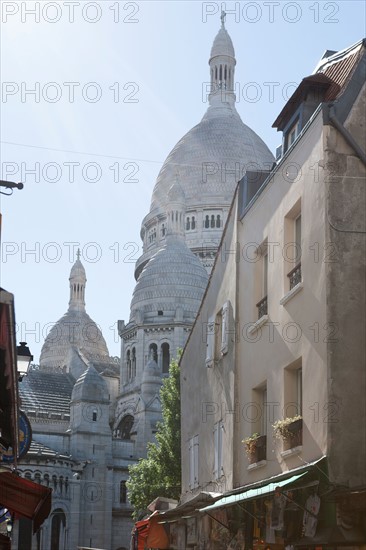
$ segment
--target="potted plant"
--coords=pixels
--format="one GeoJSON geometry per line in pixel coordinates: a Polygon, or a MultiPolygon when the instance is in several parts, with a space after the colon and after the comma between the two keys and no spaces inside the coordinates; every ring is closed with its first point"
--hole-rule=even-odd
{"type": "Polygon", "coordinates": [[[266,459],[266,436],[261,436],[257,431],[250,436],[244,439],[242,442],[245,446],[245,450],[250,464],[253,464],[266,459]]]}
{"type": "Polygon", "coordinates": [[[302,444],[302,424],[303,420],[301,415],[297,415],[293,417],[288,417],[284,419],[276,421],[273,425],[274,432],[274,436],[279,439],[283,440],[285,449],[290,449],[294,447],[298,446],[302,444]]]}

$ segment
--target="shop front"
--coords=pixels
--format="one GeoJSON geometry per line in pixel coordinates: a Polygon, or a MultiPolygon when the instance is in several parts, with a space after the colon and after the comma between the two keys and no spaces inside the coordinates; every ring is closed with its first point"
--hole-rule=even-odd
{"type": "Polygon", "coordinates": [[[293,550],[298,549],[305,550],[326,548],[356,550],[366,550],[365,491],[356,492],[358,496],[335,493],[334,484],[330,483],[326,471],[326,459],[322,460],[304,470],[294,471],[290,474],[279,476],[250,487],[246,487],[227,495],[208,506],[200,508],[200,513],[211,518],[210,531],[207,537],[210,543],[206,548],[214,550],[293,550]]]}

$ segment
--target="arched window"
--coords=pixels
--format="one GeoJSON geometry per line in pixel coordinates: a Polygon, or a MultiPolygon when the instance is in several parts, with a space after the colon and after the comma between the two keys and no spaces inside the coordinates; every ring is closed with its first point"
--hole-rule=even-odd
{"type": "Polygon", "coordinates": [[[164,238],[166,231],[166,229],[165,224],[163,222],[161,229],[161,233],[164,238]]]}
{"type": "Polygon", "coordinates": [[[190,222],[190,218],[188,217],[187,216],[186,223],[186,230],[190,230],[191,226],[190,222]]]}
{"type": "Polygon", "coordinates": [[[215,216],[213,215],[211,215],[211,228],[214,228],[215,226],[215,216]]]}
{"type": "Polygon", "coordinates": [[[170,347],[168,343],[163,343],[161,347],[162,357],[162,372],[164,373],[168,373],[169,371],[170,357],[170,347]]]}
{"type": "Polygon", "coordinates": [[[205,228],[209,228],[210,220],[209,222],[209,217],[210,216],[206,215],[204,225],[205,228]]]}
{"type": "Polygon", "coordinates": [[[49,474],[45,474],[43,480],[44,478],[44,483],[48,488],[49,486],[50,481],[49,478],[49,474]]]}
{"type": "Polygon", "coordinates": [[[40,472],[36,472],[34,476],[34,480],[35,482],[36,483],[40,484],[41,482],[41,474],[40,472]]]}
{"type": "Polygon", "coordinates": [[[51,517],[51,541],[50,550],[61,550],[64,546],[65,540],[66,518],[64,512],[60,509],[56,509],[53,513],[51,517]]]}
{"type": "Polygon", "coordinates": [[[192,216],[191,229],[194,230],[196,226],[195,218],[196,217],[192,216]]]}
{"type": "Polygon", "coordinates": [[[64,481],[63,476],[60,476],[59,479],[59,483],[60,491],[61,495],[63,493],[64,481]]]}
{"type": "Polygon", "coordinates": [[[126,363],[127,375],[127,379],[130,380],[131,378],[131,354],[130,350],[127,350],[126,357],[126,363]]]}
{"type": "Polygon", "coordinates": [[[132,373],[132,378],[135,378],[136,376],[136,350],[134,346],[132,349],[132,361],[131,359],[132,367],[131,366],[132,373]]]}
{"type": "Polygon", "coordinates": [[[217,215],[216,220],[216,227],[219,228],[221,227],[221,219],[220,215],[217,215]]]}
{"type": "Polygon", "coordinates": [[[149,355],[148,360],[150,360],[151,355],[155,362],[157,362],[158,358],[158,357],[157,353],[158,349],[156,344],[150,344],[149,349],[149,355]]]}
{"type": "Polygon", "coordinates": [[[130,435],[134,421],[134,419],[132,415],[127,415],[122,418],[122,419],[118,427],[117,432],[123,440],[130,440],[130,435]]]}
{"type": "Polygon", "coordinates": [[[127,501],[127,493],[126,480],[122,480],[120,483],[120,503],[126,503],[127,501]]]}
{"type": "Polygon", "coordinates": [[[54,491],[56,491],[57,487],[57,477],[58,476],[54,475],[52,477],[52,482],[54,491]]]}

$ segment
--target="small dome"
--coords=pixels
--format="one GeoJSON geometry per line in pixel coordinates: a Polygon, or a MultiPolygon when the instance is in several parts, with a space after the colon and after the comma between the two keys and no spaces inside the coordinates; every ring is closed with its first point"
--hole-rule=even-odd
{"type": "Polygon", "coordinates": [[[157,315],[158,310],[163,311],[165,317],[175,318],[177,307],[181,306],[184,312],[184,319],[193,322],[201,302],[208,280],[207,272],[198,259],[187,246],[184,240],[171,236],[164,245],[150,260],[143,270],[136,284],[131,303],[131,321],[135,319],[137,309],[143,313],[144,320],[153,320],[157,315]]]}
{"type": "Polygon", "coordinates": [[[86,282],[86,274],[85,269],[79,258],[78,258],[74,264],[71,270],[69,279],[72,280],[76,280],[79,282],[86,282]]]}
{"type": "Polygon", "coordinates": [[[85,311],[74,310],[70,309],[62,318],[57,321],[48,334],[42,347],[40,358],[40,365],[48,367],[61,367],[67,364],[69,353],[71,348],[79,348],[82,352],[86,352],[89,357],[94,358],[100,362],[109,358],[109,352],[105,340],[99,327],[90,317],[85,311]]]}
{"type": "Polygon", "coordinates": [[[87,370],[83,372],[76,382],[73,389],[71,397],[72,402],[82,401],[104,403],[109,403],[109,393],[107,384],[103,378],[98,373],[92,365],[90,365],[87,370]]]}
{"type": "Polygon", "coordinates": [[[232,41],[230,36],[224,26],[222,26],[219,31],[214,40],[213,45],[211,50],[210,61],[214,57],[221,55],[231,56],[229,57],[235,58],[235,53],[232,41]]]}

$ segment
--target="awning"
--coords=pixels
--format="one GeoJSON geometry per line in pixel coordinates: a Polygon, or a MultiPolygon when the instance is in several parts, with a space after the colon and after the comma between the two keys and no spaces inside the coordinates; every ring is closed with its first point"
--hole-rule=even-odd
{"type": "Polygon", "coordinates": [[[8,472],[0,472],[0,504],[4,507],[8,509],[17,516],[29,518],[33,521],[33,532],[35,533],[49,515],[51,510],[51,499],[52,489],[46,487],[26,479],[20,477],[15,474],[8,472]]]}
{"type": "Polygon", "coordinates": [[[16,465],[18,454],[18,376],[17,374],[15,328],[14,296],[0,287],[0,444],[7,450],[11,445],[14,451],[15,459],[14,461],[16,465]]]}
{"type": "Polygon", "coordinates": [[[144,550],[145,546],[146,548],[169,549],[169,538],[165,530],[164,526],[158,523],[159,514],[156,510],[149,518],[136,522],[135,526],[137,533],[137,545],[138,550],[144,550]]]}
{"type": "Polygon", "coordinates": [[[233,505],[250,499],[254,499],[271,493],[275,492],[276,488],[285,486],[295,482],[302,477],[307,473],[307,471],[302,473],[280,481],[277,481],[258,487],[252,489],[248,489],[245,491],[227,496],[220,499],[213,504],[203,508],[198,511],[202,512],[207,512],[214,509],[227,506],[233,505]]]}

